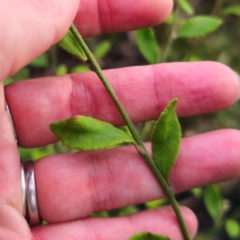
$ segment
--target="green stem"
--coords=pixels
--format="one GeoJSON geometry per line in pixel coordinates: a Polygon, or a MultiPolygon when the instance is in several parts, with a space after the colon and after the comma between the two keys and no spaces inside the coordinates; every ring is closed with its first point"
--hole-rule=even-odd
{"type": "Polygon", "coordinates": [[[103,73],[100,67],[83,39],[78,32],[76,28],[72,24],[70,30],[75,37],[86,55],[91,66],[91,69],[96,73],[108,92],[116,106],[125,122],[138,146],[136,148],[140,155],[143,156],[149,166],[154,173],[159,182],[164,190],[174,210],[179,222],[185,240],[191,240],[183,218],[181,213],[177,202],[172,192],[171,188],[166,181],[150,156],[147,151],[133,124],[121,103],[117,97],[114,91],[111,86],[108,82],[103,73]]]}
{"type": "Polygon", "coordinates": [[[57,53],[56,46],[52,46],[50,49],[50,54],[51,60],[52,64],[51,62],[52,68],[52,72],[55,73],[57,66],[57,61],[58,63],[57,58],[57,53]]]}
{"type": "Polygon", "coordinates": [[[165,62],[169,54],[170,48],[171,50],[173,35],[176,24],[177,15],[179,7],[178,2],[177,4],[177,0],[175,4],[175,9],[173,15],[173,21],[171,27],[169,36],[167,42],[165,50],[163,54],[160,62],[165,62]]]}

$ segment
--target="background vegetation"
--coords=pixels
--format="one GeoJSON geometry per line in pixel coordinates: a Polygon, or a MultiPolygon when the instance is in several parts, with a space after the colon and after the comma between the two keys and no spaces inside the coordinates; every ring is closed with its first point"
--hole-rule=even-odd
{"type": "MultiPolygon", "coordinates": [[[[172,15],[164,23],[156,27],[137,31],[103,36],[86,40],[104,70],[128,66],[152,64],[160,62],[191,61],[198,61],[211,60],[221,62],[231,67],[236,72],[240,73],[240,5],[239,0],[213,0],[209,1],[193,0],[178,0],[175,4],[175,8],[172,15]]],[[[199,222],[199,233],[196,239],[210,239],[215,240],[240,239],[240,204],[239,178],[231,181],[192,190],[178,195],[177,199],[183,204],[191,208],[197,215],[199,222]]],[[[65,52],[57,46],[53,46],[50,50],[40,56],[27,66],[13,76],[5,80],[5,84],[31,78],[53,75],[58,75],[76,72],[89,71],[84,65],[79,64],[79,60],[65,52]]],[[[236,103],[232,108],[220,112],[185,118],[180,119],[184,136],[188,136],[217,129],[228,128],[240,129],[240,103],[236,103]]],[[[20,149],[21,157],[25,160],[30,159],[37,160],[45,156],[59,153],[72,151],[61,146],[61,144],[57,143],[45,147],[30,149],[20,149]]],[[[96,215],[104,217],[126,215],[147,208],[154,208],[167,203],[164,199],[106,212],[96,213],[96,215]]],[[[139,124],[139,130],[143,139],[148,141],[153,122],[139,124]]]]}

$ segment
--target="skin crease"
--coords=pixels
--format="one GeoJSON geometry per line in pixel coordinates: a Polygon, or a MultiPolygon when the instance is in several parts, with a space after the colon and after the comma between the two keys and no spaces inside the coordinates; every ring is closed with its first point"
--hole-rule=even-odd
{"type": "MultiPolygon", "coordinates": [[[[40,160],[35,164],[36,182],[41,217],[53,223],[47,226],[39,226],[30,228],[22,215],[19,154],[4,105],[4,91],[12,114],[21,147],[28,147],[45,145],[56,140],[48,128],[49,123],[77,113],[91,115],[118,125],[123,124],[114,107],[95,76],[91,73],[42,78],[12,84],[5,88],[1,85],[0,94],[0,239],[7,240],[97,239],[107,239],[111,235],[113,239],[126,239],[137,231],[150,231],[166,235],[175,240],[181,240],[182,236],[174,214],[170,207],[139,213],[132,216],[110,219],[103,219],[86,217],[93,211],[111,209],[115,207],[138,203],[150,199],[155,199],[163,196],[161,189],[145,163],[132,147],[116,149],[102,152],[82,153],[49,156],[40,160]],[[99,111],[98,99],[105,103],[99,111]]],[[[137,0],[138,8],[134,1],[108,1],[82,0],[80,6],[78,0],[61,0],[23,1],[11,0],[0,2],[0,28],[5,34],[0,35],[0,57],[1,65],[0,78],[2,79],[16,72],[63,37],[73,20],[84,37],[108,33],[131,30],[159,24],[170,14],[173,2],[169,0],[137,0]]],[[[177,109],[179,116],[186,116],[223,109],[233,104],[239,96],[239,86],[235,74],[227,67],[217,63],[206,62],[204,63],[175,63],[105,71],[107,76],[135,123],[156,118],[170,99],[177,96],[180,100],[177,109]]],[[[239,132],[235,130],[222,130],[183,139],[179,156],[171,175],[171,182],[175,192],[224,180],[239,176],[239,132]],[[201,178],[196,172],[201,172],[201,178]]],[[[196,234],[197,224],[195,216],[189,209],[182,207],[182,212],[192,237],[196,234]]]]}
{"type": "MultiPolygon", "coordinates": [[[[219,63],[207,62],[201,62],[199,63],[188,63],[162,64],[152,66],[124,68],[117,70],[109,70],[105,72],[118,97],[126,109],[134,123],[157,119],[160,113],[171,99],[176,97],[180,100],[177,106],[177,111],[179,116],[185,116],[210,112],[220,110],[226,108],[234,103],[238,97],[239,91],[239,84],[235,73],[227,67],[219,63]],[[206,78],[201,74],[202,72],[206,72],[206,78]],[[202,69],[200,74],[198,69],[202,69]]],[[[14,107],[17,109],[12,114],[13,119],[18,119],[15,124],[18,130],[18,137],[20,144],[24,147],[35,147],[54,142],[56,138],[51,132],[48,126],[51,122],[77,115],[84,115],[89,116],[118,125],[124,124],[118,112],[100,81],[94,73],[83,73],[58,77],[48,77],[44,79],[38,79],[26,82],[21,82],[11,85],[6,88],[6,92],[10,108],[14,107]],[[40,88],[43,90],[36,95],[34,90],[40,88]],[[42,107],[36,109],[35,105],[41,105],[42,107]],[[35,131],[28,131],[29,128],[35,131]]]]}
{"type": "Polygon", "coordinates": [[[169,15],[172,9],[173,5],[173,1],[168,1],[164,0],[160,1],[151,0],[145,1],[140,1],[134,2],[126,0],[119,0],[115,1],[107,0],[101,0],[101,4],[96,0],[90,1],[86,0],[82,0],[81,5],[76,16],[74,23],[83,37],[91,37],[96,36],[103,33],[111,33],[127,31],[143,28],[156,25],[165,20],[169,15]]]}
{"type": "MultiPolygon", "coordinates": [[[[93,212],[117,208],[128,205],[154,200],[165,196],[160,188],[158,183],[142,158],[138,155],[133,147],[123,147],[117,149],[100,151],[88,153],[70,154],[61,155],[57,159],[53,156],[47,157],[36,163],[36,171],[41,214],[47,221],[54,222],[65,221],[69,219],[73,220],[81,217],[85,217],[93,212]],[[111,161],[114,154],[115,160],[111,161]],[[53,213],[58,209],[58,214],[53,213]],[[52,196],[59,196],[57,199],[52,196]],[[44,175],[39,174],[44,171],[44,175]],[[68,162],[64,161],[67,157],[68,162]],[[138,179],[134,182],[132,179],[138,179]],[[51,174],[54,170],[55,174],[51,174]]],[[[211,183],[213,178],[218,182],[239,176],[240,171],[239,166],[240,153],[238,149],[240,144],[238,140],[240,136],[239,131],[235,130],[221,130],[212,132],[186,138],[183,138],[178,158],[171,172],[170,177],[171,186],[176,193],[200,186],[204,186],[211,183]],[[230,158],[232,164],[228,164],[230,158]]],[[[146,144],[147,149],[150,150],[150,144],[146,144]]]]}

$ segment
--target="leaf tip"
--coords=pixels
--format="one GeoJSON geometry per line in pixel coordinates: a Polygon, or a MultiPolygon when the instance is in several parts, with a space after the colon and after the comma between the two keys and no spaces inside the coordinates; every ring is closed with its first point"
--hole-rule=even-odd
{"type": "Polygon", "coordinates": [[[175,98],[173,99],[169,102],[168,107],[169,108],[173,109],[176,105],[178,102],[178,98],[175,98]]]}

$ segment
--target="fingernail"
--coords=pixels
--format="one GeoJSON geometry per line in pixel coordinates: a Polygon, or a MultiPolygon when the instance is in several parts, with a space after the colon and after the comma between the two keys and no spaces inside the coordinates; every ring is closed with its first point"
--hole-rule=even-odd
{"type": "Polygon", "coordinates": [[[237,76],[239,83],[239,94],[238,101],[240,98],[240,76],[236,71],[235,73],[237,76]]]}
{"type": "Polygon", "coordinates": [[[236,72],[235,72],[238,78],[238,79],[240,83],[240,75],[236,72]]]}

